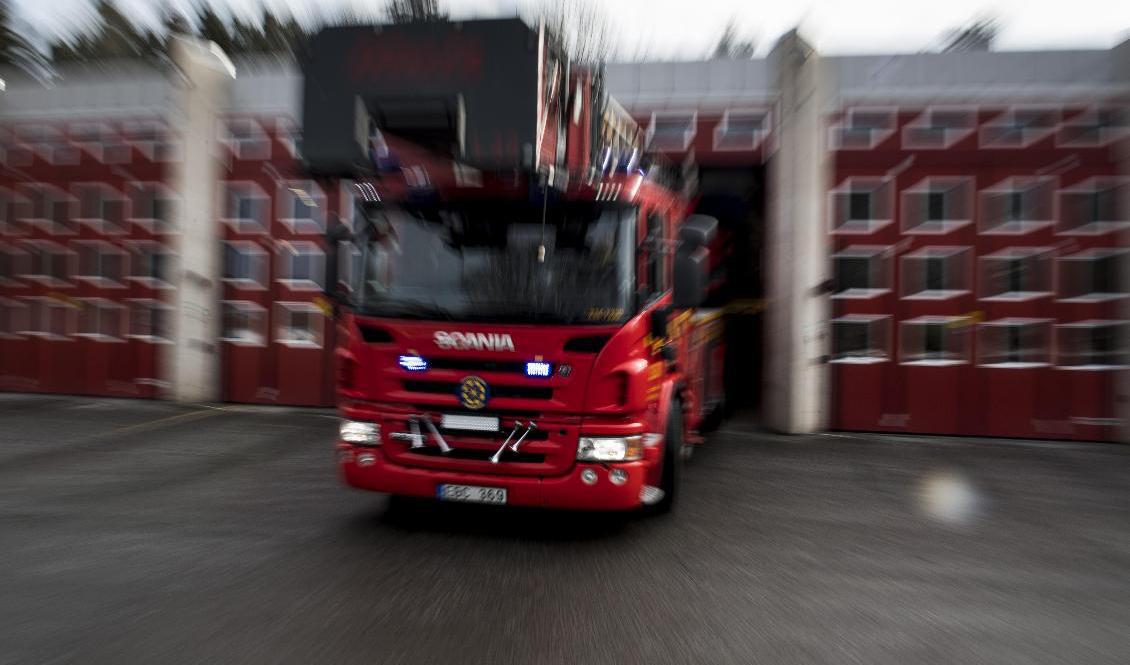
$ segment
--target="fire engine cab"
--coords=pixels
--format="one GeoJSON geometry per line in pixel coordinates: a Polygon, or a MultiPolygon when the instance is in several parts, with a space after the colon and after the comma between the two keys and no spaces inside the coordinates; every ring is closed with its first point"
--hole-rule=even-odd
{"type": "Polygon", "coordinates": [[[337,445],[339,468],[348,485],[374,491],[452,501],[597,510],[670,509],[678,491],[681,463],[723,400],[721,311],[703,308],[720,282],[722,245],[714,218],[687,214],[688,202],[665,183],[666,168],[642,155],[640,130],[604,91],[600,70],[572,67],[547,33],[514,19],[327,28],[313,38],[305,64],[303,164],[312,177],[346,182],[356,202],[351,226],[341,222],[328,230],[327,294],[337,312],[337,397],[342,418],[337,445]]]}

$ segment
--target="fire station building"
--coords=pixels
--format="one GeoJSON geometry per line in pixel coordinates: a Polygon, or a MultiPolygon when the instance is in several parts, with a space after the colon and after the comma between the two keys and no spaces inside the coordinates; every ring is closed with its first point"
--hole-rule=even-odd
{"type": "MultiPolygon", "coordinates": [[[[718,218],[732,240],[728,274],[734,299],[727,309],[727,383],[733,399],[778,431],[845,430],[1097,440],[1130,440],[1130,41],[1110,50],[945,53],[827,57],[789,33],[765,59],[613,64],[606,67],[607,90],[639,123],[648,147],[682,166],[695,209],[718,218]]],[[[7,71],[0,105],[0,390],[292,405],[332,405],[334,327],[322,300],[327,219],[351,220],[350,186],[304,180],[298,161],[302,78],[295,65],[274,60],[231,61],[213,46],[178,39],[171,68],[124,62],[66,66],[50,86],[7,71]]]]}

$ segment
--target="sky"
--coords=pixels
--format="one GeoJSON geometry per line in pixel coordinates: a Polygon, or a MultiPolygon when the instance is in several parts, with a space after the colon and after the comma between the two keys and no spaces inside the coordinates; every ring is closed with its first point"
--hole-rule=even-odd
{"type": "MultiPolygon", "coordinates": [[[[1001,24],[997,50],[1064,48],[1108,48],[1130,37],[1130,0],[858,0],[761,1],[745,0],[587,0],[603,11],[618,38],[618,59],[692,59],[707,56],[727,23],[733,19],[742,35],[754,39],[760,55],[766,53],[781,34],[795,27],[822,53],[833,54],[915,52],[936,49],[946,31],[981,16],[994,16],[1001,24]]],[[[13,0],[17,15],[39,31],[70,34],[90,18],[92,0],[13,0]]],[[[354,9],[379,14],[382,0],[216,0],[214,6],[230,6],[238,15],[253,16],[261,5],[292,12],[302,18],[337,9],[354,9]]],[[[542,0],[439,0],[455,19],[483,16],[512,16],[542,0]]],[[[120,6],[140,21],[156,23],[166,6],[190,7],[192,0],[117,0],[120,6]]]]}

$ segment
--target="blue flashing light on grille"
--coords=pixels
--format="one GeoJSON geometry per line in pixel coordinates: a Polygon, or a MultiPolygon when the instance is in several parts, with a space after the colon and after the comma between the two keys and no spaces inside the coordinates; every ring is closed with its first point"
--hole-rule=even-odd
{"type": "Polygon", "coordinates": [[[526,363],[525,374],[530,377],[549,377],[552,373],[552,367],[550,363],[544,362],[538,362],[532,361],[526,363]]]}
{"type": "Polygon", "coordinates": [[[404,370],[415,372],[424,371],[428,369],[428,364],[426,360],[419,356],[411,355],[401,355],[399,358],[399,364],[404,370]]]}

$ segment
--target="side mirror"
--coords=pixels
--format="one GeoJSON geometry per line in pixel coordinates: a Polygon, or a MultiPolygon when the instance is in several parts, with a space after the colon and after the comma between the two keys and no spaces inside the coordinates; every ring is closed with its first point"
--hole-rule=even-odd
{"type": "Polygon", "coordinates": [[[674,260],[673,305],[678,308],[694,308],[700,306],[706,299],[708,294],[711,274],[710,245],[717,233],[718,222],[715,218],[703,215],[691,215],[679,229],[679,241],[674,260]]]}
{"type": "Polygon", "coordinates": [[[666,307],[656,307],[651,311],[650,326],[650,334],[653,339],[664,340],[668,337],[668,322],[670,309],[666,307]]]}
{"type": "Polygon", "coordinates": [[[353,235],[349,227],[337,220],[329,226],[324,236],[327,244],[323,292],[332,302],[344,302],[343,298],[339,291],[339,246],[341,242],[349,242],[353,241],[353,235]]]}

